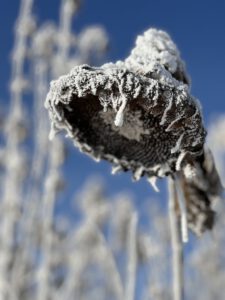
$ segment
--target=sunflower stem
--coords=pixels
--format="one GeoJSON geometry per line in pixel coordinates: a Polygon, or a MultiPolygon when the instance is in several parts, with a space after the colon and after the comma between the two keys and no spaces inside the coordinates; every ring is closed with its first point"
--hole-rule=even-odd
{"type": "Polygon", "coordinates": [[[179,175],[176,175],[177,180],[176,181],[177,199],[181,216],[181,231],[182,241],[183,243],[187,243],[189,238],[188,237],[188,231],[187,216],[187,212],[186,203],[181,185],[181,181],[179,177],[179,175]]]}
{"type": "Polygon", "coordinates": [[[176,300],[180,300],[184,299],[184,290],[183,269],[183,247],[180,230],[180,221],[177,216],[176,211],[176,203],[178,203],[177,194],[174,181],[172,178],[169,178],[168,181],[169,206],[169,215],[170,223],[171,241],[172,255],[173,287],[173,299],[176,300]]]}

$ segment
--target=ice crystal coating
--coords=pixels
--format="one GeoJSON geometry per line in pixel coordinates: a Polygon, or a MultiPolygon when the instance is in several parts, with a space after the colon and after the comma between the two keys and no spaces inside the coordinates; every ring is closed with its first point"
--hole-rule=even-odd
{"type": "Polygon", "coordinates": [[[46,106],[49,110],[53,130],[66,129],[67,133],[74,141],[76,146],[96,159],[106,159],[125,170],[131,170],[136,180],[145,174],[151,176],[163,177],[175,171],[177,167],[177,161],[187,152],[196,157],[202,153],[205,135],[200,110],[195,101],[188,92],[187,86],[181,83],[175,87],[167,83],[161,83],[157,80],[131,71],[124,65],[106,65],[100,68],[93,68],[86,65],[75,67],[69,75],[62,76],[58,80],[51,83],[51,89],[47,97],[46,106]]]}
{"type": "Polygon", "coordinates": [[[154,77],[160,81],[165,82],[165,81],[173,85],[179,85],[179,81],[188,84],[189,84],[189,79],[187,74],[185,68],[184,62],[181,60],[179,52],[176,46],[167,33],[163,31],[154,29],[149,29],[142,35],[137,37],[136,44],[135,48],[131,52],[130,56],[124,61],[128,64],[132,70],[143,73],[147,76],[154,77]]]}
{"type": "MultiPolygon", "coordinates": [[[[75,146],[98,161],[102,159],[110,161],[113,165],[112,174],[121,171],[131,171],[135,180],[145,175],[157,191],[156,179],[179,172],[178,181],[187,210],[187,219],[189,227],[199,234],[213,225],[214,213],[211,206],[213,197],[221,193],[221,185],[213,161],[204,149],[206,132],[203,125],[201,111],[197,100],[192,97],[189,90],[189,80],[185,70],[184,64],[175,45],[171,40],[168,34],[160,30],[150,29],[137,38],[136,46],[126,60],[109,63],[97,68],[86,65],[77,66],[69,73],[52,82],[45,104],[49,112],[52,125],[50,136],[52,139],[56,132],[62,129],[66,130],[67,136],[73,139],[75,146]],[[211,170],[206,168],[207,163],[211,164],[211,170]],[[207,182],[207,187],[199,184],[207,182]]],[[[182,210],[180,206],[180,214],[182,210]]]]}

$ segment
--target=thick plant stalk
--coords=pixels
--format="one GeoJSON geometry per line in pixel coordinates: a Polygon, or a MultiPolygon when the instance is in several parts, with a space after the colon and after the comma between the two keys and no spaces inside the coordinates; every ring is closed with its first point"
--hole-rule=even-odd
{"type": "Polygon", "coordinates": [[[187,243],[188,241],[188,230],[187,215],[186,202],[182,188],[180,184],[180,180],[178,178],[176,186],[177,190],[178,197],[177,198],[179,206],[179,208],[181,216],[181,231],[182,241],[183,243],[187,243]]]}
{"type": "Polygon", "coordinates": [[[169,177],[168,181],[169,203],[169,211],[170,227],[171,235],[172,257],[173,279],[173,299],[176,300],[180,300],[184,299],[184,292],[183,269],[183,249],[181,237],[180,232],[180,223],[177,217],[176,212],[177,195],[174,181],[169,177]]]}
{"type": "Polygon", "coordinates": [[[129,232],[128,237],[128,253],[127,274],[127,280],[125,292],[125,299],[128,300],[134,300],[135,298],[135,287],[136,279],[137,259],[137,224],[138,220],[137,213],[133,212],[131,216],[129,232]]]}

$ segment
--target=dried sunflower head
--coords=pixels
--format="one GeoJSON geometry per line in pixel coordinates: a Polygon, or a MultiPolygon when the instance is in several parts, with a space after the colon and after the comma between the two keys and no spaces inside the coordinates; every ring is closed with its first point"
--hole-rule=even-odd
{"type": "Polygon", "coordinates": [[[94,68],[87,65],[77,66],[68,74],[51,83],[51,88],[47,97],[46,104],[52,124],[52,133],[58,130],[65,129],[68,136],[72,138],[77,147],[97,160],[105,159],[114,164],[114,171],[120,170],[131,171],[136,180],[145,174],[151,181],[158,177],[163,177],[184,169],[191,162],[198,162],[204,154],[204,145],[206,133],[203,125],[201,111],[197,101],[191,95],[189,91],[189,80],[176,46],[165,32],[154,29],[150,29],[137,39],[136,45],[131,54],[124,62],[119,61],[114,64],[110,63],[98,68],[94,68]]]}
{"type": "Polygon", "coordinates": [[[57,130],[63,128],[74,141],[76,146],[96,159],[106,159],[113,163],[116,169],[131,170],[136,179],[145,174],[149,177],[162,177],[171,173],[180,168],[181,162],[187,153],[195,157],[202,154],[205,135],[200,109],[196,101],[189,93],[186,75],[176,47],[164,32],[155,30],[150,30],[137,40],[137,45],[125,62],[104,65],[100,68],[95,68],[85,65],[75,67],[69,75],[62,76],[58,80],[51,83],[51,89],[47,97],[46,106],[49,110],[53,128],[57,130]]]}

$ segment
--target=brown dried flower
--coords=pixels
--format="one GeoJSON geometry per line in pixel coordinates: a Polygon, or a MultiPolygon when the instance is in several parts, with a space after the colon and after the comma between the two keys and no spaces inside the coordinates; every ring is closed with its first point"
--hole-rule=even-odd
{"type": "Polygon", "coordinates": [[[202,121],[201,110],[197,101],[190,95],[188,77],[176,46],[165,32],[154,29],[150,29],[137,39],[136,46],[132,51],[130,56],[123,62],[119,61],[114,64],[110,63],[98,68],[94,68],[87,65],[77,66],[68,74],[51,83],[51,88],[46,101],[46,107],[49,111],[52,127],[51,138],[57,130],[65,129],[68,136],[72,138],[77,147],[97,160],[105,159],[113,163],[114,167],[113,171],[124,170],[132,171],[134,178],[138,179],[145,174],[153,184],[156,177],[163,177],[181,171],[186,181],[185,171],[188,166],[198,166],[200,161],[204,154],[204,145],[206,133],[202,121]]]}

